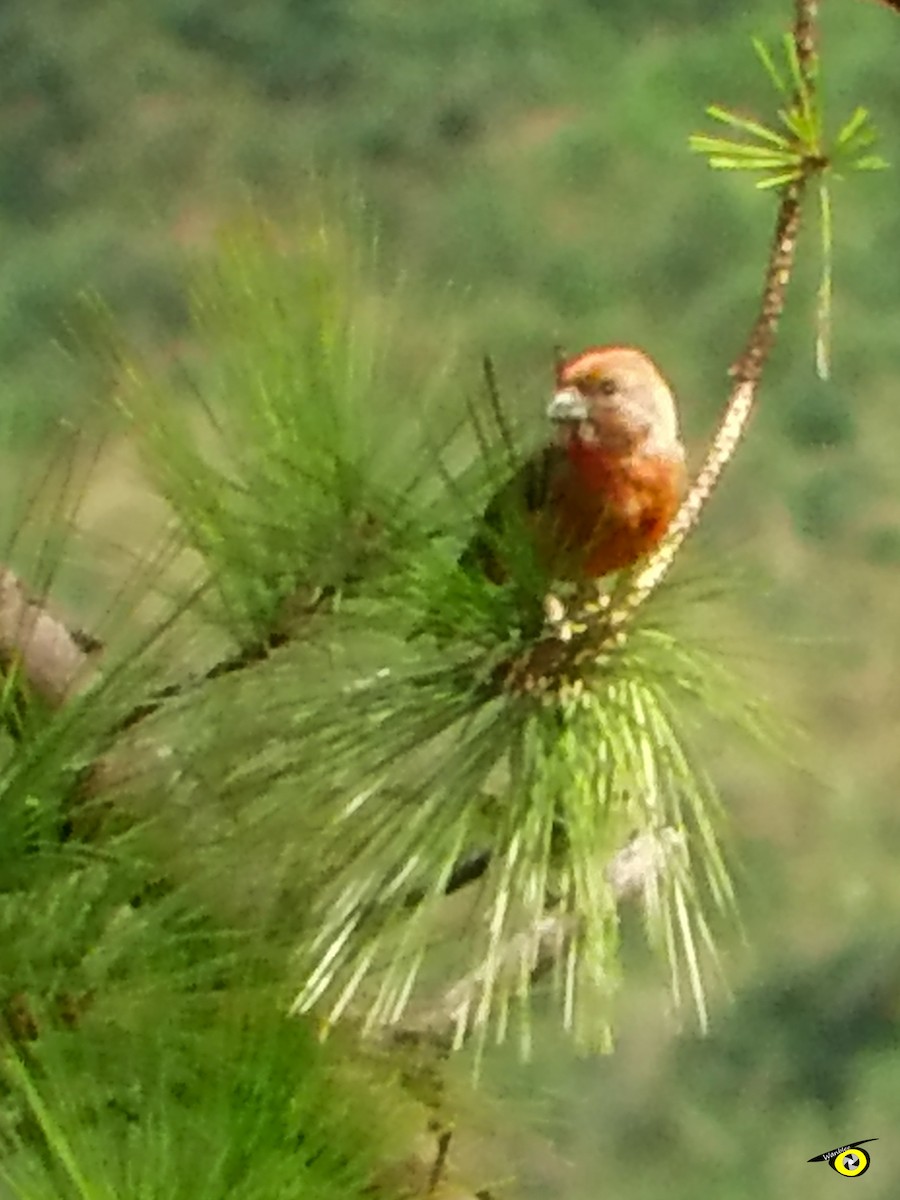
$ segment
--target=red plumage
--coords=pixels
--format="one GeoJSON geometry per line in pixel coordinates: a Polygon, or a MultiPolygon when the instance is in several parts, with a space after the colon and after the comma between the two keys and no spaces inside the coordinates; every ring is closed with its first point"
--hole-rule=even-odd
{"type": "Polygon", "coordinates": [[[484,514],[482,526],[463,556],[464,563],[478,566],[492,581],[501,582],[509,570],[502,560],[502,528],[515,510],[523,513],[534,537],[539,559],[551,578],[572,579],[596,578],[631,566],[651,552],[662,539],[685,493],[686,473],[674,399],[662,375],[646,355],[631,346],[592,347],[557,367],[557,388],[547,413],[556,429],[556,438],[527,461],[515,477],[493,497],[484,514]]]}

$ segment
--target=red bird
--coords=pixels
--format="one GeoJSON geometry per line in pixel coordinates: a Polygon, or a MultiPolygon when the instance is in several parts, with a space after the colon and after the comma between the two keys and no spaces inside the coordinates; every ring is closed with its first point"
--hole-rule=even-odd
{"type": "Polygon", "coordinates": [[[508,574],[499,533],[512,512],[523,513],[534,535],[538,558],[550,578],[580,580],[597,578],[635,564],[659,544],[683,498],[686,484],[685,454],[679,433],[676,405],[668,384],[650,358],[637,348],[617,345],[590,348],[558,365],[555,392],[546,414],[556,429],[553,441],[528,460],[509,484],[498,492],[485,510],[482,527],[460,560],[465,565],[477,565],[493,582],[501,582],[508,574]]]}

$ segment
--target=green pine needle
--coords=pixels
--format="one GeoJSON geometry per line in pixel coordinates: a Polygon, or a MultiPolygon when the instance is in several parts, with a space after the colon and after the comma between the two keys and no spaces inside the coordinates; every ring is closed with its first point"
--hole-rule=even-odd
{"type": "Polygon", "coordinates": [[[688,140],[692,150],[705,155],[712,169],[754,171],[760,176],[754,184],[759,190],[779,190],[813,174],[819,178],[819,205],[822,252],[822,273],[817,296],[815,350],[816,371],[825,380],[830,373],[833,237],[830,179],[840,179],[843,172],[882,170],[888,165],[881,156],[866,152],[878,138],[868,110],[858,105],[829,142],[826,133],[818,80],[819,62],[812,64],[813,82],[812,87],[800,63],[793,34],[786,34],[783,40],[784,68],[780,68],[772,53],[759,38],[752,38],[753,49],[780,102],[776,110],[778,120],[790,137],[758,120],[744,117],[720,106],[709,106],[705,112],[713,119],[744,134],[747,140],[738,141],[694,133],[688,140]]]}
{"type": "MultiPolygon", "coordinates": [[[[191,680],[122,734],[109,736],[147,692],[145,658],[113,660],[110,678],[71,706],[6,782],[12,795],[59,790],[61,771],[90,767],[101,748],[124,771],[100,799],[117,815],[117,833],[165,865],[167,884],[237,931],[256,933],[277,959],[289,949],[296,1010],[314,1013],[326,1028],[346,1020],[369,1028],[420,1022],[449,1038],[517,1035],[526,1050],[538,996],[581,1043],[608,1048],[622,966],[623,904],[640,906],[646,938],[665,966],[674,995],[707,1021],[707,988],[718,972],[716,942],[735,901],[720,843],[724,821],[693,730],[722,719],[728,732],[757,734],[764,723],[712,654],[678,634],[664,587],[647,605],[622,646],[587,657],[562,680],[531,671],[533,692],[517,681],[517,665],[549,645],[545,601],[553,583],[539,563],[524,514],[512,503],[495,541],[509,579],[497,586],[459,561],[486,501],[534,450],[535,433],[506,410],[492,365],[482,380],[454,378],[433,358],[418,382],[393,358],[391,335],[354,306],[379,292],[339,227],[305,235],[287,254],[271,231],[254,225],[228,239],[196,291],[198,363],[172,378],[149,375],[119,352],[120,406],[204,578],[171,619],[204,612],[247,653],[237,669],[191,680]],[[446,891],[471,861],[483,866],[452,898],[446,891]]],[[[784,166],[779,143],[763,139],[759,151],[784,166]]]]}
{"type": "MultiPolygon", "coordinates": [[[[300,955],[302,982],[296,1008],[318,1011],[329,1024],[353,1010],[373,1024],[432,1018],[436,1011],[456,1036],[505,1032],[514,1013],[525,1037],[541,948],[532,932],[555,920],[564,931],[551,975],[563,1023],[590,1045],[606,1045],[619,956],[619,905],[604,868],[631,837],[651,839],[670,852],[658,878],[651,872],[642,891],[648,940],[666,959],[676,994],[684,977],[701,1022],[705,1022],[707,969],[716,967],[713,914],[733,916],[734,896],[718,840],[721,816],[713,790],[688,746],[681,709],[722,710],[727,678],[685,643],[647,627],[598,678],[571,699],[548,705],[524,697],[478,702],[456,668],[421,677],[388,670],[358,693],[381,717],[368,734],[354,711],[317,709],[317,728],[331,746],[347,748],[339,762],[346,782],[320,817],[324,828],[314,841],[324,880],[308,914],[312,932],[300,955]],[[479,917],[468,921],[465,945],[453,943],[453,909],[441,896],[460,858],[489,850],[492,863],[471,898],[479,917]],[[445,691],[445,722],[430,728],[423,712],[438,717],[424,687],[445,691]],[[471,979],[469,988],[455,987],[456,1003],[441,1002],[441,988],[453,994],[453,979],[471,979]],[[461,687],[456,705],[448,698],[461,687]]],[[[302,770],[296,787],[317,791],[315,780],[302,770]]]]}

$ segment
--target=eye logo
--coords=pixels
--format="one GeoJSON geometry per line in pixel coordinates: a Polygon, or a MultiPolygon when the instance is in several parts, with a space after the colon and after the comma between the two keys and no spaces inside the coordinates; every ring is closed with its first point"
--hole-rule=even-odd
{"type": "Polygon", "coordinates": [[[808,1162],[826,1162],[834,1170],[844,1176],[854,1178],[862,1175],[868,1170],[871,1160],[871,1155],[860,1147],[865,1143],[879,1139],[869,1138],[850,1143],[811,1158],[808,1162]]]}

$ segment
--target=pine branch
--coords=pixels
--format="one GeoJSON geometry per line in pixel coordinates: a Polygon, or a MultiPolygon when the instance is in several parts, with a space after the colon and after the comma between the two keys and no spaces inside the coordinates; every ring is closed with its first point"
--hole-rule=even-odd
{"type": "Polygon", "coordinates": [[[774,344],[793,268],[801,222],[802,204],[808,176],[786,185],[778,211],[758,314],[746,344],[730,371],[735,381],[722,419],[704,463],[671,526],[667,538],[633,582],[619,609],[610,615],[610,628],[618,630],[658,587],[672,565],[685,539],[696,526],[724,471],[734,456],[745,434],[756,403],[759,386],[774,344]]]}
{"type": "MultiPolygon", "coordinates": [[[[610,629],[619,629],[661,584],[686,537],[695,528],[724,471],[735,454],[746,431],[756,401],[758,389],[777,336],[778,327],[794,265],[801,222],[803,198],[810,180],[822,171],[824,163],[814,155],[803,159],[799,177],[784,184],[765,272],[760,307],[744,348],[730,370],[735,382],[722,419],[703,466],[673,522],[667,538],[632,582],[620,609],[610,614],[610,629]]],[[[793,35],[803,87],[809,97],[816,94],[818,57],[818,0],[795,0],[793,35]]]]}
{"type": "Polygon", "coordinates": [[[15,672],[32,692],[51,708],[56,709],[91,679],[102,647],[98,641],[80,631],[71,629],[63,620],[52,614],[45,601],[31,596],[17,575],[10,568],[0,567],[0,669],[5,674],[15,672]]]}
{"type": "MultiPolygon", "coordinates": [[[[816,152],[801,156],[795,176],[783,182],[758,310],[745,345],[729,371],[734,381],[722,418],[701,469],[670,526],[667,536],[642,568],[611,595],[601,591],[585,602],[583,594],[569,607],[548,596],[545,636],[513,661],[502,664],[496,674],[496,682],[507,690],[542,694],[579,681],[585,667],[599,664],[622,644],[632,619],[665,579],[688,535],[695,529],[724,472],[741,444],[755,407],[763,374],[774,346],[795,261],[805,194],[811,181],[825,169],[828,161],[816,152]]],[[[818,0],[796,0],[792,37],[799,75],[797,99],[809,106],[817,94],[818,0]]]]}
{"type": "MultiPolygon", "coordinates": [[[[613,856],[604,869],[604,878],[617,902],[633,899],[657,885],[672,858],[684,845],[684,836],[673,829],[665,828],[658,834],[645,833],[637,836],[613,856]]],[[[532,927],[509,938],[500,954],[501,970],[514,975],[524,961],[531,961],[530,978],[534,984],[551,970],[578,932],[578,922],[572,913],[560,911],[550,911],[544,913],[532,927]]],[[[482,966],[450,985],[438,1003],[403,1027],[404,1036],[417,1035],[448,1045],[459,1045],[469,1024],[469,1012],[485,983],[487,973],[482,966]]],[[[495,964],[490,973],[498,973],[495,964]]]]}

